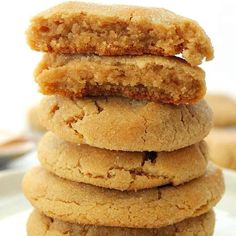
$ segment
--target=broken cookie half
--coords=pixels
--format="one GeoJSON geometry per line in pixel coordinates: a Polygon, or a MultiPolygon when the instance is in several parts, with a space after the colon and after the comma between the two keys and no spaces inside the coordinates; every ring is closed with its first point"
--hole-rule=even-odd
{"type": "Polygon", "coordinates": [[[40,87],[41,92],[48,95],[53,94],[74,98],[79,98],[89,96],[118,96],[127,97],[133,99],[143,100],[176,104],[192,104],[202,99],[206,92],[205,77],[204,71],[198,67],[191,67],[182,59],[171,57],[164,57],[148,55],[132,57],[130,56],[106,57],[101,57],[93,55],[88,56],[67,54],[45,54],[42,60],[36,69],[35,74],[36,80],[40,87]]]}
{"type": "Polygon", "coordinates": [[[117,5],[103,5],[78,2],[66,2],[41,13],[34,17],[27,32],[28,44],[35,50],[48,52],[63,53],[96,54],[101,56],[134,55],[150,54],[164,56],[172,56],[180,54],[192,66],[201,64],[204,59],[211,60],[214,55],[213,49],[210,40],[202,28],[195,21],[178,15],[165,9],[159,8],[150,8],[133,6],[117,5]]]}

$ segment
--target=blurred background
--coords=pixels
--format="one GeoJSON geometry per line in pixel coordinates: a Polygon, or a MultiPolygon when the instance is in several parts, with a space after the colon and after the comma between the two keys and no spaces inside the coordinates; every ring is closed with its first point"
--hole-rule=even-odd
{"type": "MultiPolygon", "coordinates": [[[[27,0],[15,1],[1,1],[0,27],[1,29],[0,46],[1,56],[0,103],[1,112],[0,119],[0,142],[5,142],[7,134],[12,134],[16,135],[28,133],[29,129],[29,125],[27,119],[29,109],[40,100],[40,95],[37,91],[37,86],[34,82],[33,73],[35,67],[41,57],[41,53],[32,51],[27,45],[25,38],[25,31],[28,27],[30,18],[42,10],[61,2],[57,0],[33,1],[27,0]]],[[[179,14],[196,20],[205,30],[211,39],[215,50],[215,59],[200,66],[206,71],[206,79],[209,92],[217,93],[219,92],[234,96],[236,84],[235,75],[235,64],[234,55],[236,55],[236,48],[235,44],[236,40],[236,1],[232,0],[205,1],[185,0],[149,0],[145,1],[119,0],[109,0],[99,1],[94,0],[93,2],[104,3],[110,3],[127,4],[162,7],[167,8],[179,14]]],[[[34,111],[30,114],[35,114],[34,111]]]]}

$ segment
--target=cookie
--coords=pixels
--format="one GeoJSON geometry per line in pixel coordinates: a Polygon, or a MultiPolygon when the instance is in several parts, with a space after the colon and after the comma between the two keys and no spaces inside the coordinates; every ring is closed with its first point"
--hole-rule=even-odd
{"type": "Polygon", "coordinates": [[[93,147],[86,145],[79,145],[63,141],[52,133],[47,133],[42,139],[38,146],[38,158],[44,168],[60,177],[73,181],[86,183],[102,187],[121,190],[135,190],[159,186],[167,184],[171,184],[175,186],[184,183],[201,176],[206,172],[207,166],[207,147],[204,141],[188,147],[171,152],[132,152],[112,151],[93,147]]]}
{"type": "Polygon", "coordinates": [[[212,236],[214,231],[215,218],[213,210],[203,215],[185,220],[179,223],[165,227],[157,229],[145,229],[110,227],[87,225],[81,225],[69,223],[50,218],[39,212],[35,210],[30,216],[27,225],[27,236],[41,236],[50,235],[65,236],[66,232],[70,232],[70,236],[77,236],[81,235],[86,236],[125,236],[123,235],[132,236],[192,236],[196,235],[207,236],[212,236]]]}
{"type": "Polygon", "coordinates": [[[30,108],[27,115],[27,119],[30,129],[37,132],[41,132],[42,133],[46,131],[45,127],[43,127],[40,121],[40,117],[39,119],[38,112],[39,106],[38,104],[30,108]]]}
{"type": "Polygon", "coordinates": [[[210,40],[202,28],[194,21],[184,17],[175,14],[167,10],[158,8],[150,8],[120,5],[101,5],[92,3],[72,2],[67,2],[56,6],[35,16],[32,21],[27,33],[28,42],[32,49],[48,52],[54,52],[59,54],[64,53],[94,54],[103,55],[132,55],[153,54],[163,56],[171,56],[181,54],[184,59],[192,65],[200,64],[205,59],[210,61],[213,57],[213,49],[210,40]]]}
{"type": "Polygon", "coordinates": [[[176,104],[185,104],[194,103],[198,101],[205,95],[206,87],[204,78],[206,74],[199,68],[190,66],[185,62],[176,58],[168,58],[156,56],[142,56],[132,57],[128,56],[112,57],[85,56],[77,55],[68,55],[46,54],[38,66],[35,73],[36,80],[40,87],[41,92],[49,95],[53,94],[77,98],[89,96],[118,96],[127,97],[133,99],[144,100],[176,104]]]}
{"type": "Polygon", "coordinates": [[[157,228],[162,227],[176,223],[188,218],[198,216],[207,212],[219,201],[224,191],[224,183],[221,170],[211,167],[204,176],[177,187],[169,186],[136,191],[121,191],[102,188],[86,184],[78,183],[62,179],[54,175],[40,167],[36,167],[27,173],[23,180],[23,191],[28,199],[36,209],[38,209],[46,215],[53,218],[73,223],[109,226],[139,228],[157,228]]]}
{"type": "Polygon", "coordinates": [[[231,126],[236,125],[236,101],[232,98],[225,95],[221,95],[219,94],[217,95],[207,95],[206,97],[207,101],[212,109],[214,114],[214,124],[216,127],[220,127],[231,126]]]}
{"type": "Polygon", "coordinates": [[[53,132],[63,139],[67,141],[113,150],[134,151],[171,151],[189,146],[202,140],[208,133],[212,126],[212,113],[207,104],[203,101],[193,105],[182,105],[178,106],[170,105],[164,105],[152,102],[136,101],[118,97],[77,99],[72,100],[68,98],[57,96],[50,96],[43,99],[40,107],[40,115],[43,125],[49,130],[53,132]]]}
{"type": "Polygon", "coordinates": [[[213,129],[207,137],[206,140],[208,144],[209,148],[209,156],[212,161],[219,166],[236,170],[236,134],[235,130],[227,130],[213,129]]]}

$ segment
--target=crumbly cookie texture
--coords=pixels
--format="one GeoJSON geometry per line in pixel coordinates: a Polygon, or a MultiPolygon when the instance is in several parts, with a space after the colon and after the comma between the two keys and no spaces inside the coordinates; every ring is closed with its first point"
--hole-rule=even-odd
{"type": "Polygon", "coordinates": [[[46,215],[53,218],[73,223],[86,224],[121,227],[142,228],[158,228],[177,223],[185,219],[201,215],[209,211],[220,199],[224,191],[224,183],[221,170],[211,167],[204,176],[177,187],[170,186],[141,190],[136,192],[130,191],[122,191],[106,189],[86,184],[78,183],[62,179],[54,175],[40,167],[36,167],[27,173],[23,180],[23,190],[25,195],[35,208],[38,209],[46,215]]]}
{"type": "Polygon", "coordinates": [[[212,211],[197,217],[187,219],[179,223],[165,227],[157,229],[145,229],[110,227],[101,226],[85,225],[74,224],[61,221],[48,217],[41,213],[36,210],[30,215],[27,225],[27,230],[28,236],[55,236],[53,235],[61,236],[65,236],[67,232],[70,232],[70,236],[112,236],[122,236],[126,235],[131,236],[195,236],[199,235],[204,236],[211,236],[213,235],[215,220],[214,212],[212,211]]]}
{"type": "Polygon", "coordinates": [[[41,121],[47,129],[53,132],[63,139],[69,141],[112,150],[135,151],[171,151],[186,147],[201,141],[208,133],[212,126],[212,113],[205,100],[193,105],[182,105],[178,106],[170,105],[164,105],[152,102],[138,101],[122,98],[113,97],[103,98],[91,98],[72,100],[66,97],[54,96],[49,96],[42,100],[40,112],[41,121]]]}
{"type": "Polygon", "coordinates": [[[175,14],[167,10],[158,8],[150,8],[120,5],[102,5],[77,2],[66,2],[41,13],[34,17],[27,32],[28,42],[31,47],[36,50],[48,52],[63,53],[71,53],[107,55],[131,55],[152,54],[164,56],[172,56],[182,53],[182,57],[192,65],[197,65],[201,63],[203,59],[210,60],[213,58],[213,49],[210,40],[202,28],[194,21],[184,17],[175,14]]]}
{"type": "Polygon", "coordinates": [[[209,156],[212,161],[218,165],[225,168],[235,169],[236,170],[236,134],[235,130],[229,130],[213,129],[207,137],[206,140],[208,144],[209,148],[209,156]]]}
{"type": "Polygon", "coordinates": [[[154,187],[168,184],[179,185],[201,176],[205,174],[207,167],[207,159],[208,159],[206,142],[202,142],[173,152],[132,152],[112,151],[93,147],[86,145],[79,145],[63,141],[52,133],[47,133],[42,139],[38,146],[38,158],[44,168],[60,177],[73,181],[86,183],[102,187],[121,190],[135,190],[154,187]]]}
{"type": "Polygon", "coordinates": [[[182,60],[175,58],[168,58],[156,56],[142,56],[132,57],[128,56],[110,57],[71,55],[46,54],[38,66],[35,72],[36,80],[40,87],[41,92],[48,95],[54,94],[76,98],[88,96],[121,96],[141,100],[145,99],[151,101],[178,104],[185,104],[194,103],[198,101],[205,95],[206,87],[204,78],[205,74],[199,67],[192,67],[182,60]]]}
{"type": "Polygon", "coordinates": [[[236,101],[232,98],[226,95],[219,94],[211,95],[210,94],[206,96],[206,99],[213,111],[214,115],[214,126],[219,127],[231,126],[236,125],[236,101]]]}

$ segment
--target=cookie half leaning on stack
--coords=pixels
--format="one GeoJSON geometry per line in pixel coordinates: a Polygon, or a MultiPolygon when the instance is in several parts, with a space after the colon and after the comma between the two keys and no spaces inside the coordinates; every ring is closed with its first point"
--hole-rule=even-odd
{"type": "Polygon", "coordinates": [[[57,6],[36,16],[28,29],[28,42],[33,49],[46,52],[35,72],[35,76],[41,92],[47,95],[41,103],[39,111],[41,123],[49,130],[42,139],[38,147],[38,157],[42,167],[35,167],[25,175],[23,182],[24,193],[35,208],[28,221],[27,230],[29,236],[58,235],[89,235],[93,236],[124,235],[213,235],[214,227],[214,213],[212,209],[220,199],[224,191],[224,184],[221,171],[207,164],[208,155],[207,146],[203,140],[212,127],[212,112],[203,98],[206,92],[205,73],[197,66],[204,59],[213,59],[213,50],[209,39],[203,30],[196,22],[163,9],[125,6],[112,6],[73,2],[69,2],[57,6]],[[184,59],[173,57],[180,53],[184,59]]]}

